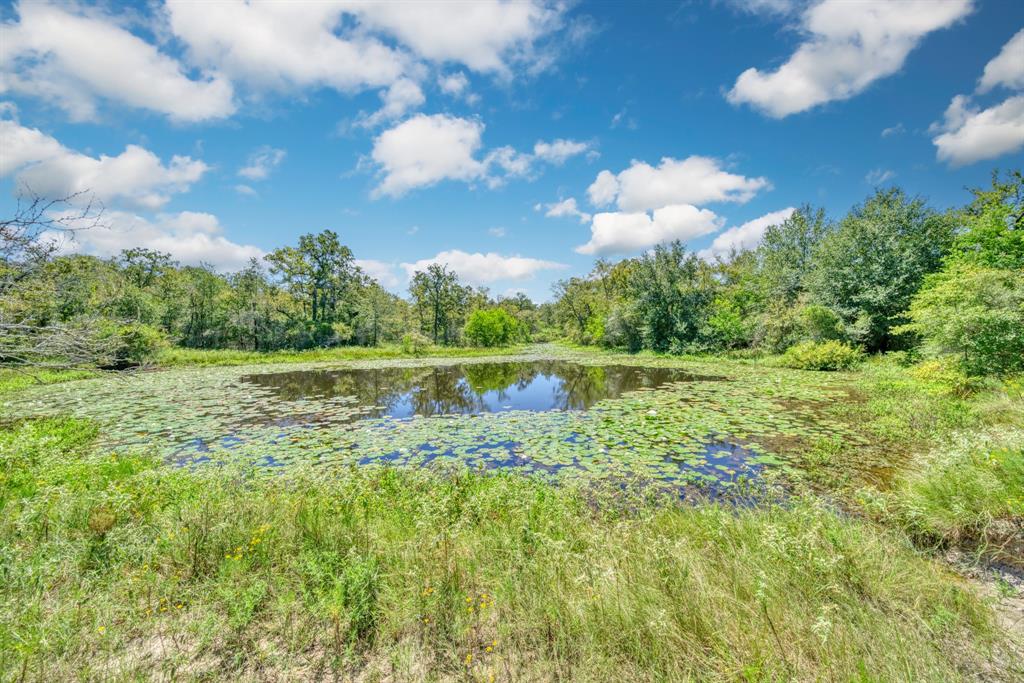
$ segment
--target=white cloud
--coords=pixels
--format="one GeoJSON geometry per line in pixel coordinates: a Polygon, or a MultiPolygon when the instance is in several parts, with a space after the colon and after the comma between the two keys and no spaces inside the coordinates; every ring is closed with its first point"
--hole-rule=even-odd
{"type": "Polygon", "coordinates": [[[590,143],[564,139],[557,139],[550,142],[539,141],[534,144],[534,156],[539,159],[555,165],[561,165],[570,158],[591,150],[590,143]]]}
{"type": "Polygon", "coordinates": [[[218,219],[212,214],[186,211],[172,214],[158,214],[152,221],[129,212],[114,211],[103,214],[103,226],[75,232],[74,239],[61,241],[62,250],[66,252],[90,254],[103,257],[117,256],[123,249],[142,247],[168,253],[175,259],[185,264],[196,265],[207,263],[222,271],[236,271],[245,267],[250,258],[261,258],[265,253],[257,246],[237,244],[224,237],[218,219]]]}
{"type": "Polygon", "coordinates": [[[496,166],[504,172],[504,176],[492,176],[488,178],[489,187],[497,187],[504,183],[505,177],[529,177],[533,168],[533,159],[530,155],[519,152],[510,146],[503,146],[490,151],[484,159],[485,168],[496,166]]]}
{"type": "Polygon", "coordinates": [[[727,4],[732,6],[741,11],[751,14],[785,15],[793,12],[809,0],[726,0],[727,4]]]}
{"type": "Polygon", "coordinates": [[[467,76],[460,71],[438,77],[438,85],[442,92],[448,95],[459,96],[468,88],[469,82],[467,76]]]}
{"type": "Polygon", "coordinates": [[[717,256],[726,256],[734,250],[738,252],[752,249],[758,246],[768,228],[782,223],[791,216],[795,208],[789,207],[778,211],[771,212],[735,227],[730,228],[719,234],[708,248],[699,252],[700,257],[710,260],[717,256]]]}
{"type": "Polygon", "coordinates": [[[711,211],[686,204],[664,206],[655,210],[652,215],[645,212],[607,212],[594,215],[591,227],[591,238],[589,242],[576,248],[577,253],[603,255],[630,252],[675,240],[684,241],[717,231],[721,226],[721,220],[711,211]]]}
{"type": "Polygon", "coordinates": [[[265,180],[270,174],[286,157],[286,150],[274,148],[267,146],[263,146],[251,153],[245,166],[238,171],[238,175],[254,181],[265,180]]]}
{"type": "Polygon", "coordinates": [[[372,193],[373,197],[387,196],[398,197],[413,189],[433,185],[443,180],[456,180],[464,182],[482,181],[492,188],[500,186],[510,178],[533,178],[537,162],[562,163],[568,157],[589,149],[589,144],[566,140],[556,140],[551,143],[540,141],[535,145],[535,154],[520,152],[508,145],[491,149],[480,159],[477,155],[482,149],[483,123],[475,119],[468,119],[442,114],[418,114],[381,133],[374,141],[371,157],[384,177],[372,193]]]}
{"type": "Polygon", "coordinates": [[[259,196],[255,189],[250,186],[243,184],[238,184],[233,187],[237,193],[246,196],[259,196]]]}
{"type": "Polygon", "coordinates": [[[417,2],[413,3],[379,2],[375,0],[355,0],[342,5],[355,13],[364,26],[381,31],[395,37],[421,57],[436,63],[455,62],[462,63],[474,71],[507,74],[512,63],[528,62],[534,55],[535,42],[560,26],[564,6],[538,1],[476,0],[470,3],[454,2],[417,2]]]}
{"type": "Polygon", "coordinates": [[[406,78],[402,78],[395,82],[386,90],[381,92],[382,107],[371,115],[363,117],[356,121],[356,125],[366,128],[374,127],[386,121],[393,120],[401,117],[409,111],[422,105],[425,101],[425,97],[420,87],[416,82],[406,78]]]}
{"type": "MultiPolygon", "coordinates": [[[[937,158],[955,167],[965,165],[1015,152],[1024,147],[1024,93],[1009,97],[1000,103],[982,109],[972,103],[972,97],[965,95],[955,95],[946,109],[942,123],[933,123],[928,132],[934,133],[933,143],[937,148],[937,158]]],[[[1024,89],[1024,28],[1005,44],[998,55],[988,62],[975,92],[984,93],[1000,85],[1013,91],[1024,89]]]]}
{"type": "Polygon", "coordinates": [[[431,116],[419,114],[380,134],[375,140],[371,156],[384,173],[384,178],[373,192],[374,197],[385,196],[398,197],[415,188],[430,186],[446,179],[469,181],[478,179],[485,175],[486,165],[474,157],[480,147],[483,124],[477,121],[437,114],[431,116]]]}
{"type": "Polygon", "coordinates": [[[699,156],[691,156],[683,160],[664,157],[656,168],[635,159],[629,168],[616,175],[607,170],[601,171],[587,192],[594,206],[606,206],[617,200],[618,209],[629,212],[645,211],[673,204],[697,204],[726,201],[743,203],[750,200],[760,190],[770,188],[770,183],[763,177],[749,178],[722,170],[717,159],[699,156]]]}
{"type": "Polygon", "coordinates": [[[1004,45],[999,54],[986,65],[978,86],[978,91],[984,93],[998,86],[1016,90],[1024,89],[1024,29],[1021,29],[1004,45]]]}
{"type": "Polygon", "coordinates": [[[97,100],[103,99],[164,114],[177,121],[189,122],[226,117],[235,111],[232,85],[214,70],[193,80],[177,61],[115,23],[114,19],[91,9],[87,14],[75,13],[47,2],[25,1],[16,6],[20,21],[0,24],[0,92],[9,91],[37,97],[62,107],[74,121],[94,119],[97,114],[97,100]]]}
{"type": "Polygon", "coordinates": [[[341,34],[345,2],[246,2],[242,0],[220,0],[216,2],[195,2],[191,0],[166,0],[166,10],[172,32],[186,44],[191,59],[196,63],[215,68],[256,89],[287,90],[310,87],[328,87],[343,91],[389,86],[410,70],[409,56],[364,33],[341,34]]]}
{"type": "Polygon", "coordinates": [[[932,141],[937,146],[937,158],[953,166],[965,165],[1015,152],[1024,146],[1024,95],[1011,96],[1000,104],[982,110],[971,106],[969,98],[962,95],[956,95],[945,112],[944,123],[933,126],[932,131],[939,134],[932,141]]]}
{"type": "Polygon", "coordinates": [[[506,234],[505,228],[499,226],[488,228],[488,233],[492,236],[499,238],[503,238],[506,234]]]}
{"type": "Polygon", "coordinates": [[[578,207],[575,198],[571,197],[554,203],[544,204],[537,204],[534,208],[538,211],[545,210],[545,217],[565,217],[569,216],[578,218],[581,223],[585,223],[591,221],[591,214],[581,211],[578,207]]]}
{"type": "Polygon", "coordinates": [[[950,26],[965,17],[972,9],[972,0],[904,0],[898,3],[887,0],[824,0],[803,12],[802,28],[808,37],[784,64],[774,71],[764,72],[752,67],[743,72],[727,95],[732,104],[750,104],[770,116],[780,118],[832,101],[847,99],[863,91],[872,83],[899,71],[911,51],[931,32],[950,26]]]}
{"type": "Polygon", "coordinates": [[[897,123],[896,125],[883,129],[881,133],[881,137],[886,138],[894,136],[903,134],[905,131],[905,126],[901,123],[897,123]]]}
{"type": "Polygon", "coordinates": [[[101,155],[96,158],[67,149],[56,140],[36,129],[26,128],[11,120],[0,120],[0,146],[4,151],[0,165],[0,176],[15,172],[17,182],[28,187],[41,196],[62,197],[82,192],[105,202],[155,210],[167,203],[173,194],[187,191],[209,168],[204,162],[185,156],[173,156],[166,166],[153,152],[136,145],[128,145],[122,153],[116,156],[101,155]]]}
{"type": "Polygon", "coordinates": [[[376,280],[384,287],[388,289],[396,289],[400,283],[396,271],[397,263],[371,259],[355,259],[356,265],[360,268],[368,275],[376,280]]]}
{"type": "Polygon", "coordinates": [[[889,169],[876,168],[868,172],[865,177],[865,181],[869,184],[875,186],[879,186],[896,177],[896,173],[889,169]]]}
{"type": "Polygon", "coordinates": [[[464,282],[476,285],[489,283],[502,280],[526,280],[532,278],[538,271],[561,269],[566,268],[564,264],[539,259],[517,256],[504,256],[494,252],[484,253],[469,253],[459,250],[450,250],[438,253],[436,257],[400,264],[410,279],[415,272],[425,270],[428,266],[434,264],[445,265],[456,272],[464,282]]]}

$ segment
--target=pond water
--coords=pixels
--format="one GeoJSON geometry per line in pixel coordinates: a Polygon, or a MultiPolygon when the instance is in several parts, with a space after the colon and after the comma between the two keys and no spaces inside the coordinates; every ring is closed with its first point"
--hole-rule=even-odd
{"type": "Polygon", "coordinates": [[[361,418],[380,417],[402,418],[415,416],[492,413],[515,410],[537,411],[589,409],[600,400],[619,397],[637,389],[662,387],[671,382],[696,379],[680,369],[621,365],[590,366],[564,361],[552,361],[480,363],[414,368],[402,367],[336,370],[307,370],[245,375],[240,381],[262,389],[270,389],[276,398],[288,401],[352,396],[359,405],[371,408],[360,414],[361,418]]]}
{"type": "Polygon", "coordinates": [[[450,463],[485,470],[513,471],[558,481],[641,481],[683,492],[696,488],[714,494],[759,477],[767,468],[786,470],[788,453],[817,439],[840,437],[857,444],[858,434],[822,410],[828,404],[849,399],[846,387],[823,378],[811,383],[800,373],[748,366],[633,359],[631,363],[600,363],[592,356],[561,351],[503,358],[452,360],[439,359],[355,362],[342,369],[317,364],[183,369],[104,377],[35,388],[0,403],[0,412],[16,417],[68,413],[97,420],[104,448],[146,448],[176,466],[200,467],[207,463],[238,463],[275,473],[290,467],[312,467],[325,473],[349,466],[419,467],[450,463]]]}

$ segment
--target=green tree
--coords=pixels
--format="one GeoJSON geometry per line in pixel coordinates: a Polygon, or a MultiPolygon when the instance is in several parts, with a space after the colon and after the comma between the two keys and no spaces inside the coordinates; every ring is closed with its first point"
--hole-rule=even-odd
{"type": "Polygon", "coordinates": [[[522,335],[522,327],[520,322],[503,308],[496,307],[484,309],[477,309],[471,313],[465,326],[464,334],[467,340],[474,345],[486,347],[506,346],[520,340],[522,335]]]}
{"type": "Polygon", "coordinates": [[[1024,270],[1007,270],[987,268],[970,264],[960,264],[931,276],[911,305],[909,313],[911,321],[905,328],[920,335],[929,349],[936,353],[954,354],[965,371],[971,374],[1005,374],[1024,370],[1024,270]]]}
{"type": "Polygon", "coordinates": [[[439,264],[430,264],[425,271],[418,271],[412,277],[409,290],[421,323],[421,329],[430,336],[434,344],[442,343],[449,344],[456,340],[457,332],[465,315],[472,289],[461,285],[456,273],[439,264]]]}
{"type": "Polygon", "coordinates": [[[284,247],[275,250],[265,257],[270,266],[271,273],[280,276],[284,285],[302,304],[313,324],[322,323],[326,325],[336,322],[350,322],[355,303],[354,290],[358,286],[359,274],[351,250],[340,243],[338,236],[334,231],[326,230],[316,235],[310,234],[301,236],[297,247],[284,247]]]}
{"type": "Polygon", "coordinates": [[[937,214],[918,198],[910,199],[899,189],[879,190],[863,204],[854,208],[838,225],[823,238],[813,254],[813,267],[808,278],[809,289],[814,301],[828,307],[842,318],[849,337],[872,351],[893,349],[896,344],[893,329],[907,321],[906,313],[911,299],[926,275],[937,270],[953,242],[954,222],[949,215],[937,214]]]}
{"type": "Polygon", "coordinates": [[[812,259],[818,246],[831,229],[823,209],[815,209],[807,204],[795,210],[782,224],[768,227],[756,252],[756,257],[759,262],[758,279],[764,300],[771,302],[774,308],[793,306],[807,288],[807,278],[812,268],[812,259]]]}
{"type": "Polygon", "coordinates": [[[714,299],[717,285],[711,266],[688,251],[677,241],[667,246],[659,245],[651,252],[636,260],[634,267],[631,271],[628,292],[643,347],[658,351],[681,351],[695,349],[701,345],[701,332],[705,327],[711,304],[714,299]]]}

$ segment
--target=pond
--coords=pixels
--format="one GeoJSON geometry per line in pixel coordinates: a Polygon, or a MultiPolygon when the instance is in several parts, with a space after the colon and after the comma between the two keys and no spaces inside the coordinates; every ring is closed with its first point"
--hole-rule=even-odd
{"type": "Polygon", "coordinates": [[[587,410],[602,399],[616,398],[637,389],[662,387],[671,382],[696,379],[681,369],[619,365],[591,366],[560,360],[528,362],[488,362],[428,367],[403,367],[333,370],[316,369],[245,375],[240,380],[255,387],[271,389],[277,399],[292,401],[310,398],[354,397],[359,405],[372,407],[362,417],[403,417],[487,413],[510,411],[587,410]]]}
{"type": "Polygon", "coordinates": [[[674,492],[717,495],[759,478],[769,469],[786,473],[791,452],[824,436],[863,443],[854,429],[831,416],[825,408],[849,396],[841,380],[784,370],[721,362],[689,363],[630,357],[630,362],[608,362],[594,355],[561,352],[461,360],[437,359],[353,362],[337,368],[318,364],[180,369],[143,373],[128,378],[111,376],[34,388],[0,404],[5,414],[17,416],[69,413],[97,420],[106,448],[148,448],[175,466],[200,467],[213,463],[237,463],[271,473],[304,466],[326,474],[347,467],[432,467],[443,464],[521,473],[561,482],[609,481],[663,487],[674,492]]]}

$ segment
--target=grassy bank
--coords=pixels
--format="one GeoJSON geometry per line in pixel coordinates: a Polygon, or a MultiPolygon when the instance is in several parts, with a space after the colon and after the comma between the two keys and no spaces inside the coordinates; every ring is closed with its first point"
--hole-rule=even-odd
{"type": "Polygon", "coordinates": [[[96,375],[96,371],[86,370],[22,370],[0,369],[0,394],[13,393],[35,385],[44,384],[52,384],[91,377],[96,375]]]}
{"type": "Polygon", "coordinates": [[[37,679],[231,676],[304,679],[336,673],[368,680],[689,680],[957,680],[1000,671],[989,659],[1000,638],[987,606],[960,578],[918,552],[899,532],[835,513],[810,498],[758,509],[657,505],[542,485],[520,477],[357,469],[327,480],[299,470],[288,476],[250,479],[222,470],[191,473],[159,466],[145,455],[94,452],[89,422],[48,420],[23,424],[0,435],[3,570],[0,639],[3,679],[37,679]]]}
{"type": "Polygon", "coordinates": [[[413,352],[398,345],[387,345],[375,347],[344,347],[322,348],[299,351],[288,350],[265,352],[243,351],[225,349],[217,350],[190,349],[178,347],[163,350],[156,359],[156,365],[160,367],[244,365],[260,364],[390,359],[428,357],[474,357],[521,352],[525,347],[484,348],[478,347],[449,347],[433,346],[413,352]]]}

